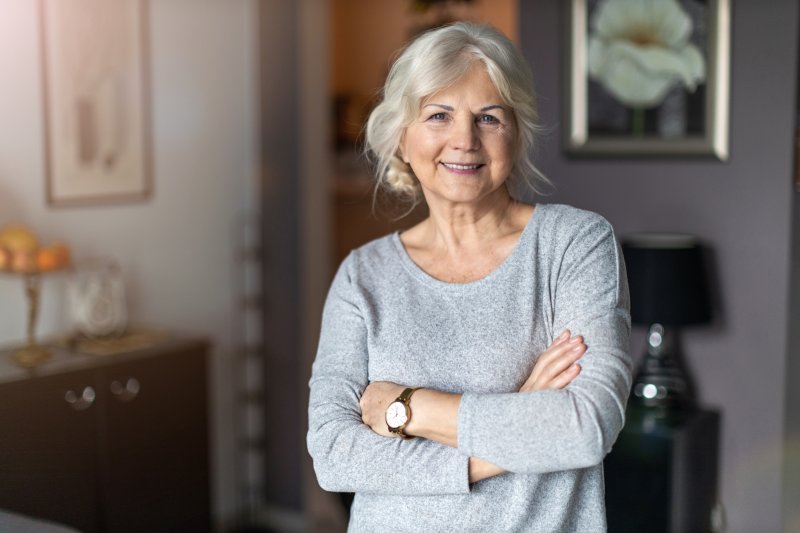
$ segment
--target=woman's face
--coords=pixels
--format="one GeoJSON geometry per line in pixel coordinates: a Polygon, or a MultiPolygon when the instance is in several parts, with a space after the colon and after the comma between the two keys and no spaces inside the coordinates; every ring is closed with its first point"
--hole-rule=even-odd
{"type": "Polygon", "coordinates": [[[420,182],[429,206],[445,203],[479,203],[501,189],[513,168],[513,148],[516,134],[512,110],[502,103],[502,99],[482,63],[476,62],[469,72],[455,84],[433,95],[424,101],[418,117],[404,132],[400,145],[401,157],[410,165],[420,182]]]}

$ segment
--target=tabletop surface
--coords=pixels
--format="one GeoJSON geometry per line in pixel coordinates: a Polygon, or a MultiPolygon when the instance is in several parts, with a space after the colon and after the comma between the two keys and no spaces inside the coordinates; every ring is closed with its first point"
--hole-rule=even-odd
{"type": "Polygon", "coordinates": [[[26,380],[33,378],[95,368],[143,358],[158,356],[194,348],[205,349],[209,343],[203,338],[182,334],[164,332],[146,346],[140,344],[134,348],[101,355],[82,352],[63,343],[43,343],[53,355],[48,360],[32,368],[23,367],[15,360],[13,355],[22,345],[0,348],[0,384],[26,380]]]}

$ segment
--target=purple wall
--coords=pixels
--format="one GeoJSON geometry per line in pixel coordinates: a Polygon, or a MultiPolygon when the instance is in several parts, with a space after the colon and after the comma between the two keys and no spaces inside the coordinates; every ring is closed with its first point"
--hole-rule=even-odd
{"type": "MultiPolygon", "coordinates": [[[[557,192],[542,201],[566,203],[601,213],[614,224],[618,235],[647,230],[687,232],[698,236],[714,249],[721,313],[712,327],[689,331],[683,337],[684,351],[698,387],[701,403],[722,409],[721,498],[727,513],[730,532],[779,531],[781,527],[781,472],[783,459],[785,380],[788,326],[791,227],[793,203],[792,176],[798,24],[796,0],[753,1],[733,0],[731,84],[731,157],[726,163],[694,158],[621,160],[617,159],[566,159],[561,150],[560,112],[565,91],[562,75],[565,59],[566,0],[521,0],[521,45],[534,70],[544,126],[553,128],[540,145],[539,166],[556,184],[557,192]]],[[[637,327],[632,342],[634,355],[643,351],[643,332],[637,327]]]]}

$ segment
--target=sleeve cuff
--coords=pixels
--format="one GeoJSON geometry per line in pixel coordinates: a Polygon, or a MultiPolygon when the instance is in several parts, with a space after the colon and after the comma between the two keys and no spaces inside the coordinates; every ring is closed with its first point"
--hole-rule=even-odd
{"type": "Polygon", "coordinates": [[[463,454],[467,456],[473,456],[472,433],[471,434],[472,422],[472,417],[474,410],[474,406],[477,399],[477,395],[472,393],[464,393],[462,395],[457,418],[457,424],[458,450],[463,454]]]}

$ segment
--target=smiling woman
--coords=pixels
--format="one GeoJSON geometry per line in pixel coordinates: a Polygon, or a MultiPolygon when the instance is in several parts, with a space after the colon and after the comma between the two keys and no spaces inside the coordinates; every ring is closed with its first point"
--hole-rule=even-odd
{"type": "Polygon", "coordinates": [[[515,131],[513,113],[502,104],[503,99],[489,77],[482,63],[475,63],[470,70],[455,84],[429,97],[415,121],[405,129],[400,145],[401,158],[411,169],[418,180],[429,206],[446,202],[494,202],[498,195],[506,194],[502,187],[512,168],[515,131]]]}
{"type": "Polygon", "coordinates": [[[531,75],[523,58],[508,39],[491,27],[460,22],[427,33],[410,44],[391,68],[381,101],[367,121],[366,144],[376,163],[377,185],[427,204],[429,216],[411,228],[380,238],[353,251],[340,266],[325,304],[320,342],[310,384],[308,445],[320,486],[329,491],[356,492],[349,525],[350,531],[601,531],[605,529],[602,462],[621,429],[632,369],[627,350],[630,323],[626,281],[611,226],[597,215],[565,206],[527,204],[512,196],[512,188],[531,191],[542,179],[531,158],[537,123],[531,75]]]}
{"type": "MultiPolygon", "coordinates": [[[[535,166],[533,160],[534,141],[539,128],[537,110],[530,69],[509,40],[497,33],[505,41],[502,46],[486,41],[482,43],[459,42],[457,47],[441,47],[431,37],[414,40],[392,66],[383,91],[383,99],[370,116],[366,126],[366,153],[375,163],[378,184],[393,192],[417,201],[422,200],[421,188],[408,165],[397,155],[404,130],[420,120],[424,104],[445,103],[432,98],[438,93],[459,84],[463,86],[468,73],[490,81],[491,88],[483,85],[482,90],[493,94],[473,95],[491,98],[484,105],[498,105],[503,107],[505,116],[493,115],[498,118],[508,118],[506,125],[513,128],[512,170],[508,176],[516,188],[537,192],[548,181],[535,166]]],[[[445,108],[436,111],[450,111],[445,108]]]]}

